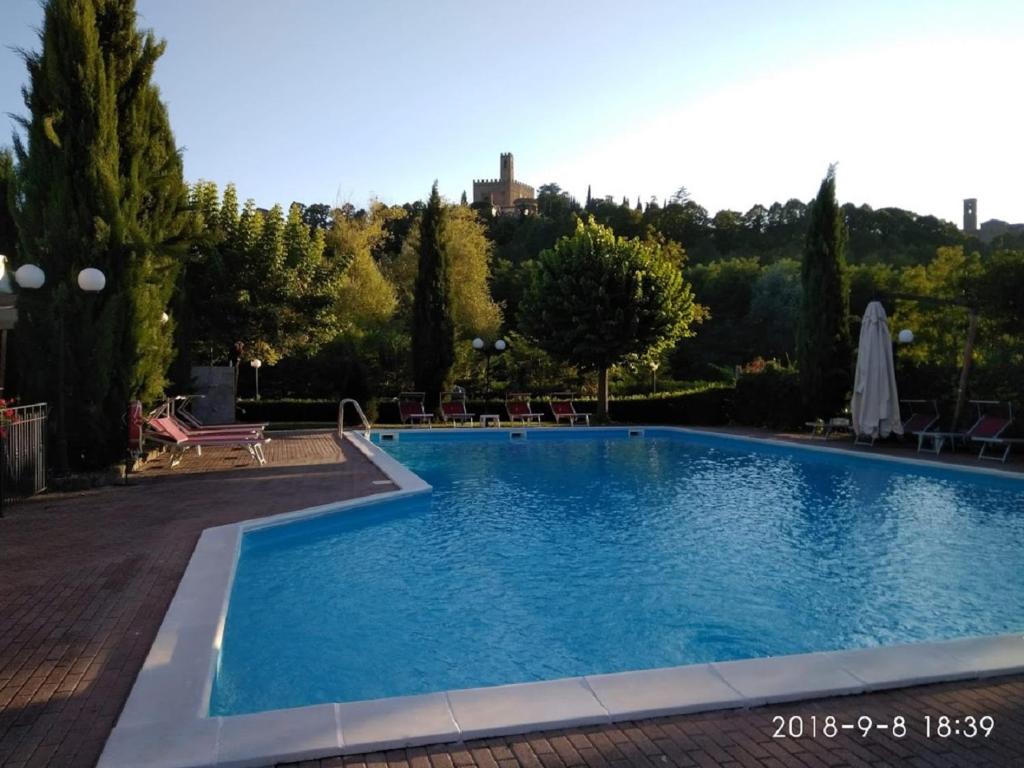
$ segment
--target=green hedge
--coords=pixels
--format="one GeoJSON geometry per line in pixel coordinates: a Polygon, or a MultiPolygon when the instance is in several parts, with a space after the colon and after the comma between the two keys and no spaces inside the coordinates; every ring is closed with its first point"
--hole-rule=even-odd
{"type": "Polygon", "coordinates": [[[236,407],[236,417],[237,421],[260,422],[325,422],[336,423],[338,414],[338,400],[302,400],[290,399],[272,400],[264,399],[259,401],[251,400],[238,400],[236,407]]]}
{"type": "Polygon", "coordinates": [[[614,421],[637,424],[654,424],[708,426],[719,426],[728,423],[732,392],[730,387],[723,386],[672,395],[612,400],[609,405],[609,414],[614,421]]]}
{"type": "Polygon", "coordinates": [[[803,421],[799,377],[796,370],[770,367],[759,373],[746,373],[740,376],[735,387],[730,420],[742,425],[780,430],[789,430],[801,428],[803,421]]]}
{"type": "MultiPolygon", "coordinates": [[[[613,421],[638,424],[702,425],[722,425],[728,423],[733,390],[726,386],[715,386],[682,393],[660,393],[652,397],[631,396],[610,401],[610,415],[613,421]]],[[[240,400],[235,413],[239,421],[248,421],[278,423],[336,423],[338,402],[334,400],[240,400]]],[[[370,401],[364,406],[371,421],[375,423],[392,424],[400,423],[397,402],[389,399],[370,401]]],[[[466,411],[476,414],[498,414],[502,419],[506,418],[505,400],[469,400],[466,411]]],[[[534,411],[542,413],[545,421],[553,421],[546,399],[537,398],[532,401],[534,411]]],[[[596,401],[582,399],[575,401],[578,411],[593,413],[596,409],[596,401]]],[[[354,419],[354,414],[346,413],[347,421],[354,419]]]]}

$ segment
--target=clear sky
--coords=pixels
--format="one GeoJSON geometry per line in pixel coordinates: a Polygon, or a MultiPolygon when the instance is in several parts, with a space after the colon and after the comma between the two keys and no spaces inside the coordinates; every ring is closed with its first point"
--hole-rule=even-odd
{"type": "MultiPolygon", "coordinates": [[[[478,178],[497,176],[499,152],[514,151],[518,179],[536,186],[553,180],[582,200],[590,183],[595,195],[665,198],[683,184],[708,211],[812,197],[830,161],[839,161],[838,186],[841,200],[877,207],[897,206],[960,223],[963,197],[978,197],[979,218],[1024,221],[1024,101],[1020,99],[1024,6],[1019,0],[806,2],[749,0],[634,2],[520,0],[512,3],[394,0],[138,0],[141,21],[169,43],[156,71],[190,178],[234,183],[261,206],[297,201],[364,204],[372,194],[389,203],[424,198],[436,177],[445,196],[455,199],[478,178]]],[[[35,48],[42,11],[36,0],[0,0],[0,45],[35,48]]],[[[19,91],[25,80],[24,65],[12,50],[0,48],[0,113],[24,113],[19,91]]]]}

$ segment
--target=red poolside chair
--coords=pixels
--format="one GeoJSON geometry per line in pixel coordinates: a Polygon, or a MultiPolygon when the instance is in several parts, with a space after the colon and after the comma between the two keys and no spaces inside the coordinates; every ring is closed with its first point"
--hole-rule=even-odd
{"type": "Polygon", "coordinates": [[[933,428],[939,420],[939,416],[937,404],[934,400],[903,400],[902,404],[909,406],[910,414],[902,423],[903,434],[916,436],[933,428]],[[922,405],[930,404],[931,408],[923,408],[922,405]]]}
{"type": "Polygon", "coordinates": [[[195,399],[202,399],[202,395],[180,395],[168,399],[168,413],[188,432],[239,432],[244,431],[261,432],[267,428],[268,423],[242,422],[219,424],[204,424],[191,412],[191,402],[195,399]]]}
{"type": "Polygon", "coordinates": [[[978,418],[968,430],[960,432],[924,431],[918,433],[918,452],[925,451],[939,454],[947,441],[955,451],[957,440],[966,445],[968,441],[985,442],[998,439],[1003,432],[1012,424],[1012,410],[1009,418],[985,413],[983,406],[994,405],[1000,405],[999,401],[969,401],[977,408],[978,418]]]}
{"type": "Polygon", "coordinates": [[[402,423],[425,425],[429,428],[432,426],[433,414],[425,412],[423,402],[425,394],[421,392],[410,392],[406,393],[401,393],[398,398],[399,410],[400,418],[402,423]]]}
{"type": "Polygon", "coordinates": [[[539,425],[542,417],[542,413],[533,412],[529,400],[529,395],[524,393],[513,393],[506,398],[505,407],[509,417],[510,421],[514,422],[518,420],[522,422],[525,427],[529,422],[534,421],[539,425]]]}
{"type": "Polygon", "coordinates": [[[553,397],[549,404],[556,423],[557,425],[563,419],[567,420],[572,427],[581,421],[585,422],[587,426],[590,426],[590,413],[585,413],[577,412],[574,406],[570,395],[565,394],[553,397]]]}
{"type": "Polygon", "coordinates": [[[446,393],[448,399],[441,402],[441,415],[445,422],[450,422],[454,428],[457,423],[465,425],[467,423],[472,427],[474,424],[475,414],[467,413],[465,402],[464,395],[458,392],[446,393]]]}
{"type": "Polygon", "coordinates": [[[187,450],[194,447],[200,455],[202,447],[243,447],[247,449],[251,457],[261,465],[266,463],[263,447],[271,439],[253,433],[189,435],[182,430],[174,420],[167,416],[149,419],[145,439],[172,449],[172,467],[180,462],[181,456],[187,450]]]}

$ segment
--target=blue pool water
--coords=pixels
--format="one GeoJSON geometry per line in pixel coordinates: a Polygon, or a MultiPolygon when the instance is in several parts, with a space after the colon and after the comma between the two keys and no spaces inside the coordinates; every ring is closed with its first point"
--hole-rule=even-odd
{"type": "Polygon", "coordinates": [[[762,444],[715,436],[648,430],[642,439],[595,429],[581,434],[546,430],[518,442],[497,431],[465,436],[435,430],[403,435],[385,449],[433,485],[434,494],[251,532],[244,536],[212,697],[211,714],[225,714],[710,661],[999,633],[1024,629],[1024,481],[762,444]]]}

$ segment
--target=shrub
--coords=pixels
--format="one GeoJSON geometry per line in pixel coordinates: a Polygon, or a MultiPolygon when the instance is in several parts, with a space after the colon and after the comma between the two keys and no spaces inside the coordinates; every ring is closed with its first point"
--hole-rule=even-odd
{"type": "Polygon", "coordinates": [[[773,361],[763,362],[759,365],[748,366],[737,380],[732,404],[731,419],[735,422],[743,425],[781,430],[798,428],[802,422],[802,406],[799,375],[796,370],[781,366],[773,361]]]}
{"type": "Polygon", "coordinates": [[[613,420],[626,423],[706,426],[717,426],[727,424],[733,388],[726,386],[712,386],[704,389],[682,393],[618,399],[610,402],[610,415],[613,420]]]}

